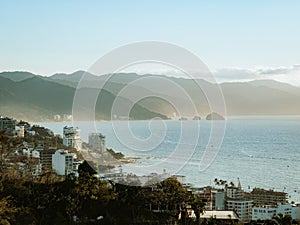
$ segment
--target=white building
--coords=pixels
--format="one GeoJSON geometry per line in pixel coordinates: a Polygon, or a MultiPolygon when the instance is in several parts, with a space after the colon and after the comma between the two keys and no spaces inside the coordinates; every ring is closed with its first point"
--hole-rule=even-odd
{"type": "Polygon", "coordinates": [[[300,205],[295,205],[278,203],[277,206],[266,205],[264,206],[254,206],[252,210],[252,220],[263,220],[272,219],[272,217],[277,215],[279,214],[286,215],[290,215],[293,219],[298,220],[300,220],[300,205]]]}
{"type": "Polygon", "coordinates": [[[27,131],[26,133],[33,136],[37,133],[34,131],[27,131]]]}
{"type": "Polygon", "coordinates": [[[32,174],[33,176],[37,176],[41,174],[42,170],[42,165],[40,164],[38,164],[34,166],[33,169],[32,174]]]}
{"type": "MultiPolygon", "coordinates": [[[[237,215],[234,211],[222,210],[205,210],[204,212],[200,214],[200,221],[201,221],[213,218],[221,222],[224,221],[224,222],[226,221],[228,222],[224,224],[226,224],[231,221],[238,221],[239,219],[237,215]]],[[[187,208],[187,214],[189,218],[196,219],[196,216],[194,211],[189,205],[187,208]]],[[[180,212],[179,219],[183,218],[180,212]]]]}
{"type": "Polygon", "coordinates": [[[106,143],[105,136],[100,133],[90,133],[89,136],[89,145],[95,149],[99,150],[102,154],[103,153],[106,151],[106,143]]]}
{"type": "Polygon", "coordinates": [[[292,218],[296,220],[300,221],[300,203],[296,204],[294,204],[292,210],[292,218]]]}
{"type": "Polygon", "coordinates": [[[236,220],[236,222],[239,218],[237,214],[233,211],[217,210],[206,210],[208,211],[204,211],[203,214],[200,214],[200,219],[209,219],[214,218],[218,220],[236,220]]]}
{"type": "Polygon", "coordinates": [[[71,153],[68,153],[67,151],[60,149],[61,150],[57,150],[52,156],[52,169],[59,175],[67,175],[73,173],[74,173],[74,160],[75,154],[71,153]]]}
{"type": "Polygon", "coordinates": [[[60,121],[61,120],[61,116],[58,114],[56,115],[54,115],[54,120],[56,121],[60,121]]]}
{"type": "Polygon", "coordinates": [[[288,204],[286,204],[278,203],[277,205],[276,214],[280,214],[293,216],[292,215],[292,205],[288,204]]]}
{"type": "Polygon", "coordinates": [[[225,188],[226,200],[226,209],[228,210],[232,210],[236,212],[238,216],[241,221],[247,222],[251,221],[252,217],[252,210],[253,200],[248,199],[244,197],[244,193],[242,189],[241,183],[239,177],[238,180],[238,185],[236,188],[234,185],[225,188]]]}
{"type": "Polygon", "coordinates": [[[24,138],[25,133],[25,129],[24,126],[15,126],[15,130],[17,137],[22,138],[24,138]]]}
{"type": "Polygon", "coordinates": [[[270,219],[274,216],[276,215],[276,209],[278,208],[270,205],[265,205],[267,206],[254,206],[252,209],[252,220],[265,220],[270,219]]]}
{"type": "Polygon", "coordinates": [[[227,199],[226,202],[227,210],[234,210],[237,214],[238,215],[240,220],[243,221],[250,221],[252,218],[252,206],[253,202],[252,200],[240,199],[227,199]]]}
{"type": "Polygon", "coordinates": [[[243,198],[243,190],[241,188],[237,187],[228,187],[225,189],[226,195],[226,197],[229,198],[243,198]]]}
{"type": "Polygon", "coordinates": [[[63,129],[63,143],[65,146],[72,147],[78,150],[81,150],[82,142],[80,138],[80,129],[76,127],[77,128],[65,126],[63,129]]]}
{"type": "Polygon", "coordinates": [[[30,155],[30,149],[25,147],[22,149],[22,154],[25,156],[29,157],[30,155]]]}

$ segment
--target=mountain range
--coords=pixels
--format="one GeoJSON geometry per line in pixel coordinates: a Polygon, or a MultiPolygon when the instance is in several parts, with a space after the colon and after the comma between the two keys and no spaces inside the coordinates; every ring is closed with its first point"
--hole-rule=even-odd
{"type": "MultiPolygon", "coordinates": [[[[99,87],[102,87],[95,109],[96,115],[96,119],[110,119],[113,102],[116,100],[116,96],[120,96],[122,107],[134,102],[132,97],[141,96],[150,96],[136,102],[130,112],[130,119],[150,119],[155,117],[159,117],[163,119],[171,118],[175,115],[183,117],[188,117],[201,116],[203,119],[207,114],[211,113],[208,102],[205,95],[199,88],[194,80],[181,78],[170,77],[163,75],[140,75],[133,73],[119,73],[111,75],[97,76],[83,71],[79,71],[69,74],[59,73],[48,77],[25,72],[14,71],[16,72],[4,72],[0,73],[0,115],[4,115],[20,119],[24,119],[32,121],[52,120],[54,115],[59,114],[71,114],[74,95],[78,84],[84,73],[86,78],[80,84],[83,89],[92,93],[99,91],[99,87]],[[187,93],[197,110],[197,115],[191,111],[186,99],[180,90],[187,93]],[[124,89],[128,90],[129,95],[123,96],[124,89]],[[139,82],[140,78],[146,79],[144,83],[139,82]],[[168,99],[172,99],[177,105],[172,104],[168,99]],[[178,110],[178,104],[180,107],[180,116],[178,110]],[[160,80],[167,81],[168,85],[160,80]]],[[[227,115],[231,116],[248,115],[300,115],[300,88],[284,83],[279,82],[272,80],[254,80],[256,81],[244,82],[223,83],[219,85],[223,93],[227,111],[227,115]]],[[[199,85],[208,89],[214,89],[218,85],[204,80],[196,80],[199,85]]],[[[116,115],[121,118],[124,115],[116,115]]]]}

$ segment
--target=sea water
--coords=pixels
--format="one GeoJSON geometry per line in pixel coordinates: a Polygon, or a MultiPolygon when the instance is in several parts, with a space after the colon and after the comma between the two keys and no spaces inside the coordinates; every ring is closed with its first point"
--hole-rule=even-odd
{"type": "MultiPolygon", "coordinates": [[[[211,134],[212,122],[204,120],[198,121],[189,120],[183,121],[161,121],[157,120],[147,121],[101,121],[93,123],[83,122],[75,124],[80,126],[82,139],[87,142],[89,132],[97,131],[106,136],[106,144],[108,148],[113,148],[116,152],[121,152],[127,156],[138,157],[134,164],[138,171],[150,172],[160,172],[148,170],[153,165],[166,163],[172,165],[171,172],[174,167],[177,174],[186,176],[186,181],[196,186],[214,185],[213,180],[216,178],[233,182],[237,184],[237,178],[240,178],[243,189],[249,191],[255,187],[287,192],[289,201],[300,202],[300,117],[292,116],[284,117],[237,117],[227,119],[225,132],[223,141],[218,153],[207,169],[200,171],[199,166],[202,157],[207,147],[215,147],[207,145],[211,134]],[[199,129],[199,138],[195,141],[195,123],[199,129]],[[172,157],[173,152],[177,151],[176,157],[172,157]]],[[[54,123],[38,123],[61,135],[63,126],[73,124],[65,122],[54,123]]],[[[126,172],[126,164],[123,168],[126,172]]]]}

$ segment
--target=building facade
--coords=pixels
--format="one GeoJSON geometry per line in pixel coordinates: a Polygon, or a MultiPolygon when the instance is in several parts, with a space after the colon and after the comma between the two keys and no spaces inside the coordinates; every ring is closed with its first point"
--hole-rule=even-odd
{"type": "Polygon", "coordinates": [[[72,173],[74,173],[74,154],[72,153],[68,153],[67,151],[60,149],[61,150],[57,150],[52,156],[52,167],[53,171],[57,173],[59,175],[68,175],[72,173]]]}
{"type": "Polygon", "coordinates": [[[42,169],[42,170],[46,171],[44,170],[51,170],[52,168],[52,155],[55,153],[56,149],[49,149],[45,150],[41,149],[37,151],[41,152],[40,153],[40,162],[42,169]]]}
{"type": "Polygon", "coordinates": [[[254,205],[259,206],[270,205],[277,206],[277,203],[281,203],[283,204],[287,202],[287,193],[283,192],[279,192],[271,190],[266,190],[258,188],[254,188],[250,193],[249,198],[252,200],[254,205]]]}
{"type": "Polygon", "coordinates": [[[251,221],[252,217],[252,206],[253,202],[252,200],[240,199],[227,199],[226,202],[226,209],[228,210],[232,210],[236,212],[240,220],[246,222],[251,221]]]}
{"type": "Polygon", "coordinates": [[[71,127],[65,126],[63,129],[63,144],[66,146],[74,148],[78,150],[81,150],[82,142],[80,136],[80,129],[78,128],[71,127]]]}
{"type": "Polygon", "coordinates": [[[243,198],[243,190],[241,188],[235,187],[226,187],[225,191],[226,193],[226,197],[228,198],[232,198],[236,199],[239,198],[237,199],[243,198]]]}
{"type": "Polygon", "coordinates": [[[226,198],[225,202],[227,211],[228,210],[232,210],[236,212],[240,220],[244,222],[248,222],[251,221],[252,217],[252,208],[253,202],[252,200],[245,197],[244,192],[242,189],[241,183],[239,177],[238,179],[238,185],[237,187],[233,185],[234,186],[227,187],[225,188],[226,198]]]}
{"type": "Polygon", "coordinates": [[[106,141],[105,136],[100,133],[90,133],[89,135],[88,144],[93,148],[100,151],[102,153],[106,152],[106,141]]]}
{"type": "Polygon", "coordinates": [[[25,134],[25,127],[23,126],[15,126],[15,132],[16,136],[20,138],[24,138],[25,134]]]}
{"type": "Polygon", "coordinates": [[[271,219],[275,216],[279,214],[285,215],[289,215],[293,218],[291,219],[300,220],[300,205],[295,205],[278,203],[277,206],[272,205],[258,206],[254,206],[252,210],[252,220],[267,220],[271,219]]]}
{"type": "Polygon", "coordinates": [[[16,120],[6,117],[2,117],[1,115],[0,120],[0,131],[5,131],[8,136],[15,136],[15,132],[16,120]]]}
{"type": "Polygon", "coordinates": [[[252,220],[265,220],[272,219],[272,217],[276,215],[276,207],[269,205],[265,205],[267,206],[254,206],[252,209],[252,220]]]}
{"type": "Polygon", "coordinates": [[[217,191],[213,191],[212,194],[212,201],[213,199],[212,204],[213,202],[212,206],[212,209],[215,210],[224,210],[225,208],[225,192],[217,191]]]}

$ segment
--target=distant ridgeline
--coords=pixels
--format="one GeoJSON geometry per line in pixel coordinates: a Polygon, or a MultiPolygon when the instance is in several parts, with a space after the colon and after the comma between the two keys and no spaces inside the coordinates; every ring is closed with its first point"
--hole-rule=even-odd
{"type": "MultiPolygon", "coordinates": [[[[108,76],[106,75],[100,77],[83,71],[78,71],[71,74],[58,74],[48,77],[33,74],[26,72],[6,72],[0,73],[0,90],[1,114],[15,117],[15,118],[33,121],[54,120],[70,120],[74,95],[78,82],[85,72],[85,80],[81,85],[93,94],[108,76]]],[[[300,104],[298,104],[300,96],[300,88],[280,82],[264,80],[258,81],[239,83],[227,83],[219,84],[223,91],[226,107],[227,115],[300,115],[300,104]]],[[[96,119],[102,119],[107,120],[111,119],[111,113],[112,105],[116,97],[124,87],[129,88],[139,96],[156,96],[157,93],[154,93],[145,86],[139,86],[129,84],[142,76],[149,77],[154,75],[139,75],[131,73],[119,73],[112,76],[105,84],[99,95],[96,106],[96,119]]],[[[172,117],[178,113],[174,106],[162,98],[156,97],[148,97],[137,102],[131,110],[129,118],[125,115],[113,115],[115,119],[130,119],[139,120],[157,118],[167,119],[172,117]]],[[[181,116],[199,119],[200,116],[205,117],[211,113],[210,107],[205,95],[193,80],[180,78],[169,77],[161,75],[159,76],[176,83],[188,93],[196,107],[198,114],[193,116],[188,110],[181,112],[181,116]]],[[[158,83],[151,84],[151,79],[148,87],[154,85],[165,93],[166,99],[171,95],[174,100],[183,106],[186,104],[180,93],[175,93],[158,83]]],[[[204,80],[199,80],[199,83],[207,88],[212,89],[216,88],[216,84],[210,83],[204,80]]],[[[124,97],[121,103],[125,105],[131,104],[131,100],[124,97]]]]}

